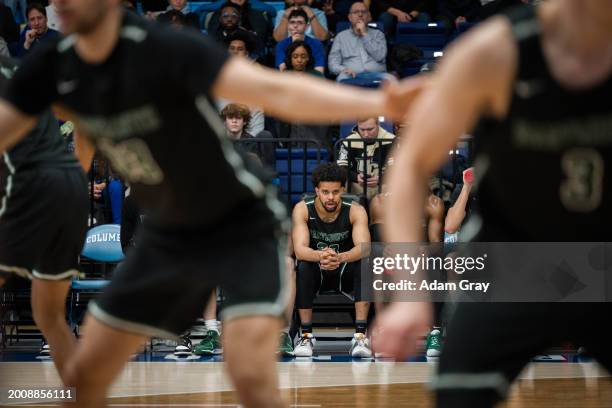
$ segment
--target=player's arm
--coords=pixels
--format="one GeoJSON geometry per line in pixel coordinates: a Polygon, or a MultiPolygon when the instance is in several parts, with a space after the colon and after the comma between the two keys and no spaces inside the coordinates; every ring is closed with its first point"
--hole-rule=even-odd
{"type": "Polygon", "coordinates": [[[222,68],[212,90],[213,96],[235,101],[251,106],[261,106],[266,113],[288,121],[294,121],[314,123],[325,123],[341,121],[352,118],[377,116],[381,114],[400,120],[414,99],[428,82],[423,78],[414,78],[383,87],[383,91],[369,90],[345,86],[323,79],[287,72],[283,73],[256,65],[238,58],[230,58],[222,68]]]}
{"type": "Polygon", "coordinates": [[[360,260],[362,256],[362,244],[371,242],[368,226],[368,216],[363,206],[354,203],[351,207],[349,215],[352,226],[352,237],[354,246],[350,251],[339,253],[339,263],[349,262],[354,262],[360,260]]]}
{"type": "Polygon", "coordinates": [[[464,183],[459,196],[453,206],[449,209],[446,217],[445,222],[444,228],[447,233],[453,233],[459,230],[465,218],[466,214],[466,208],[470,193],[471,189],[471,183],[464,182],[464,183]]]}
{"type": "Polygon", "coordinates": [[[429,221],[428,224],[428,238],[427,236],[429,242],[440,242],[442,237],[442,233],[444,224],[444,205],[441,199],[433,194],[428,197],[427,213],[429,221]]]}
{"type": "Polygon", "coordinates": [[[75,153],[81,165],[86,173],[89,172],[95,152],[95,147],[91,141],[79,131],[75,129],[74,135],[75,149],[75,153]]]}
{"type": "Polygon", "coordinates": [[[14,107],[9,103],[0,99],[0,153],[4,152],[20,141],[28,133],[34,128],[37,119],[36,116],[28,115],[23,113],[14,107]]]}
{"type": "Polygon", "coordinates": [[[314,250],[309,247],[310,241],[309,229],[307,224],[308,214],[308,209],[304,202],[302,201],[295,206],[292,215],[292,232],[293,248],[297,259],[301,261],[314,262],[320,262],[323,254],[323,251],[314,250]]]}
{"type": "MultiPolygon", "coordinates": [[[[517,53],[509,23],[501,18],[495,18],[468,33],[454,45],[435,74],[435,84],[417,100],[409,116],[410,127],[394,157],[394,164],[387,172],[390,194],[386,201],[384,235],[387,242],[419,242],[421,238],[421,217],[424,198],[424,188],[428,175],[437,170],[448,156],[448,151],[453,148],[462,134],[473,126],[481,114],[488,113],[503,118],[507,109],[510,92],[509,88],[516,69],[517,53]]],[[[377,319],[378,330],[385,330],[385,335],[374,338],[374,348],[402,358],[414,352],[418,335],[431,327],[432,311],[429,302],[397,302],[385,310],[377,319]]]]}
{"type": "Polygon", "coordinates": [[[394,164],[388,171],[389,191],[393,193],[386,202],[384,234],[386,242],[418,242],[422,241],[421,217],[426,183],[429,176],[435,172],[448,158],[448,153],[466,131],[472,128],[481,115],[486,114],[502,117],[507,109],[512,78],[516,69],[516,49],[509,24],[505,19],[497,18],[468,34],[447,54],[435,76],[435,84],[416,101],[408,118],[410,126],[394,156],[394,164]]]}

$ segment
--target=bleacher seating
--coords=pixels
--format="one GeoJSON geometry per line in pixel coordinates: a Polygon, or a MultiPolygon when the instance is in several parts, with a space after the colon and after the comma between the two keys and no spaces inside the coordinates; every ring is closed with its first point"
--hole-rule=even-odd
{"type": "Polygon", "coordinates": [[[282,197],[290,198],[287,203],[291,206],[301,200],[303,192],[314,192],[311,180],[311,176],[313,171],[319,164],[328,160],[328,153],[326,149],[314,148],[308,148],[304,153],[304,149],[296,147],[291,149],[291,154],[289,148],[276,148],[276,170],[278,175],[281,194],[282,197]]]}
{"type": "Polygon", "coordinates": [[[93,228],[88,231],[86,237],[86,242],[82,252],[81,263],[84,269],[86,265],[93,266],[99,278],[95,279],[73,279],[71,286],[68,317],[70,324],[78,334],[78,325],[81,317],[89,301],[100,293],[103,288],[109,283],[108,276],[112,271],[116,264],[122,260],[124,256],[121,246],[120,237],[120,226],[113,224],[105,224],[93,228]]]}
{"type": "Polygon", "coordinates": [[[398,23],[396,31],[396,43],[400,43],[410,44],[424,50],[438,50],[443,49],[447,42],[446,28],[438,23],[398,23]]]}

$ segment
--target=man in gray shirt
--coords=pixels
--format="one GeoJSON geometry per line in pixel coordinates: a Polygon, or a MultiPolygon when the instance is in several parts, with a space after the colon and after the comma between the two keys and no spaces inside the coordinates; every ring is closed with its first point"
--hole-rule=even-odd
{"type": "Polygon", "coordinates": [[[364,2],[357,2],[352,4],[349,14],[349,20],[351,24],[351,28],[338,33],[334,40],[332,48],[328,58],[328,65],[330,72],[338,75],[337,81],[364,76],[375,76],[371,74],[386,72],[385,60],[387,52],[386,40],[383,32],[376,29],[369,29],[368,24],[371,20],[371,15],[364,2]]]}

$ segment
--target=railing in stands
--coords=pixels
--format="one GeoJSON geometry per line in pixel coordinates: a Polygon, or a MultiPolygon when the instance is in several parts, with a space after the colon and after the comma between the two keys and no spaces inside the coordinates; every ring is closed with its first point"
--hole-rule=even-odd
{"type": "Polygon", "coordinates": [[[286,203],[289,209],[300,199],[302,194],[312,189],[309,183],[309,177],[316,166],[327,159],[328,153],[317,140],[313,139],[269,138],[251,138],[234,141],[237,145],[245,145],[245,149],[250,145],[255,145],[259,153],[258,156],[270,167],[275,171],[276,175],[275,179],[278,183],[281,196],[286,196],[286,203]],[[294,189],[294,176],[301,177],[301,188],[294,189]],[[269,152],[274,151],[273,158],[269,152]],[[297,167],[293,163],[297,163],[297,167]]]}

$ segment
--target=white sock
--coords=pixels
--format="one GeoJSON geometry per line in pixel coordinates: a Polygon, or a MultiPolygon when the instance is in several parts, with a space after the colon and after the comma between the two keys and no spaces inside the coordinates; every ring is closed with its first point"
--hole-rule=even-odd
{"type": "Polygon", "coordinates": [[[219,335],[219,325],[216,319],[212,319],[210,320],[205,320],[205,326],[207,330],[213,330],[217,332],[219,335]]]}
{"type": "Polygon", "coordinates": [[[289,324],[288,326],[287,326],[282,329],[281,328],[281,332],[289,334],[290,328],[289,324]]]}

